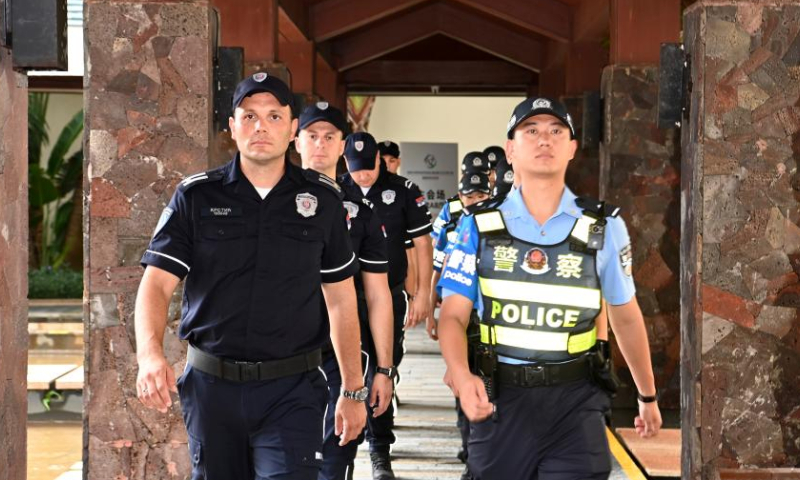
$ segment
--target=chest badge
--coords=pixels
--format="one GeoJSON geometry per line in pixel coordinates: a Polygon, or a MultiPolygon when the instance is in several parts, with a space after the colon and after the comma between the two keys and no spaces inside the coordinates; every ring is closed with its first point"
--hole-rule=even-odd
{"type": "Polygon", "coordinates": [[[358,214],[359,210],[359,206],[352,202],[348,201],[344,201],[343,204],[348,213],[349,217],[352,218],[356,218],[358,214]]]}
{"type": "Polygon", "coordinates": [[[301,193],[296,196],[296,202],[297,212],[304,217],[307,218],[311,217],[315,215],[318,203],[317,199],[315,196],[308,193],[301,193]]]}
{"type": "Polygon", "coordinates": [[[513,273],[514,267],[518,259],[519,250],[511,246],[504,246],[500,245],[493,248],[494,271],[499,271],[513,273]]]}
{"type": "Polygon", "coordinates": [[[386,190],[382,192],[382,200],[384,204],[388,205],[392,204],[395,200],[396,196],[396,192],[393,190],[386,190]]]}
{"type": "Polygon", "coordinates": [[[556,271],[556,276],[564,278],[581,278],[583,257],[572,254],[568,254],[564,255],[558,255],[556,271]]]}
{"type": "Polygon", "coordinates": [[[546,252],[539,248],[532,248],[526,252],[522,262],[521,268],[528,273],[535,275],[541,275],[547,273],[550,269],[548,262],[548,256],[546,252]]]}

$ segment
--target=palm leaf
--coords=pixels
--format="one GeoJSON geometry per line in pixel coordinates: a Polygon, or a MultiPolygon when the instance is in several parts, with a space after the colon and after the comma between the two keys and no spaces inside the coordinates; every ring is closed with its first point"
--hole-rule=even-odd
{"type": "Polygon", "coordinates": [[[43,147],[49,144],[48,123],[47,125],[46,114],[49,101],[49,94],[43,93],[29,93],[28,118],[28,138],[29,164],[39,164],[43,147]]]}
{"type": "Polygon", "coordinates": [[[83,130],[83,111],[78,111],[62,130],[51,152],[48,162],[48,167],[47,172],[51,177],[57,174],[61,168],[67,153],[74,143],[80,136],[83,130]]]}

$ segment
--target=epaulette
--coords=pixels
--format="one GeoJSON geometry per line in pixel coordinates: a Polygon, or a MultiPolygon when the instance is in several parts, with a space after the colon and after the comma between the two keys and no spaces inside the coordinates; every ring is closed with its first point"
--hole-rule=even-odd
{"type": "Polygon", "coordinates": [[[374,209],[374,205],[371,201],[366,198],[362,198],[362,203],[364,204],[371,209],[374,209]]]}
{"type": "Polygon", "coordinates": [[[494,209],[498,207],[505,201],[506,197],[505,195],[500,195],[502,196],[492,197],[486,200],[479,202],[468,207],[466,205],[463,209],[463,214],[467,215],[471,215],[481,211],[487,210],[494,209]]]}
{"type": "Polygon", "coordinates": [[[201,184],[216,181],[221,181],[225,176],[224,166],[218,168],[192,175],[187,177],[179,183],[177,188],[182,192],[188,191],[187,190],[192,187],[201,184]]]}
{"type": "Polygon", "coordinates": [[[340,186],[336,182],[336,181],[324,174],[311,169],[303,169],[302,171],[305,178],[312,183],[325,187],[333,192],[340,200],[344,198],[344,194],[340,186]]]}
{"type": "Polygon", "coordinates": [[[416,186],[413,181],[410,180],[405,177],[395,174],[391,174],[388,178],[391,183],[398,184],[402,184],[406,189],[410,189],[414,186],[416,186]]]}
{"type": "Polygon", "coordinates": [[[591,214],[599,219],[603,219],[607,217],[613,218],[618,216],[621,210],[620,208],[614,205],[589,197],[582,197],[584,196],[576,198],[575,202],[578,207],[591,214]]]}

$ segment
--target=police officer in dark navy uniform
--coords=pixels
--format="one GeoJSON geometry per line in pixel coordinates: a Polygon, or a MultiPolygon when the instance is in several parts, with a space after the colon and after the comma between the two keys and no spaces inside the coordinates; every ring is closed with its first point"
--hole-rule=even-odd
{"type": "MultiPolygon", "coordinates": [[[[398,367],[403,357],[404,328],[410,328],[425,320],[429,312],[429,294],[432,259],[432,245],[427,235],[431,230],[431,220],[424,197],[416,185],[403,177],[391,173],[381,168],[374,139],[368,133],[357,133],[348,137],[345,155],[349,172],[340,178],[341,187],[355,198],[366,198],[373,203],[386,229],[388,240],[389,264],[389,285],[391,290],[394,315],[394,327],[393,364],[398,367]],[[405,238],[411,238],[417,255],[419,276],[417,295],[410,299],[404,288],[407,266],[405,246],[405,238]]],[[[393,406],[386,413],[378,417],[368,417],[367,441],[369,440],[374,479],[386,480],[395,478],[391,468],[389,453],[390,445],[396,440],[393,431],[393,406]]],[[[373,354],[367,372],[368,380],[377,373],[373,354]]]]}
{"type": "Polygon", "coordinates": [[[400,150],[398,144],[389,140],[384,140],[377,145],[380,153],[381,159],[385,162],[387,170],[391,173],[398,174],[398,171],[402,162],[400,154],[400,150]]]}
{"type": "MultiPolygon", "coordinates": [[[[382,223],[369,200],[352,196],[351,192],[345,190],[343,203],[348,213],[348,226],[352,243],[361,271],[355,278],[363,351],[375,352],[380,374],[375,375],[370,386],[370,403],[375,417],[382,415],[391,403],[393,387],[392,378],[394,370],[392,358],[393,322],[391,296],[388,284],[389,262],[387,252],[387,242],[382,223]]],[[[299,130],[295,143],[297,150],[301,157],[303,168],[309,168],[330,176],[335,176],[337,163],[345,148],[344,132],[347,128],[345,117],[341,111],[325,102],[318,102],[307,107],[299,117],[299,130]]],[[[328,410],[326,415],[322,470],[319,480],[339,480],[352,479],[358,444],[363,438],[342,446],[334,431],[334,409],[339,396],[341,377],[332,348],[323,348],[323,367],[330,391],[328,410]]]]}
{"type": "Polygon", "coordinates": [[[170,298],[181,279],[185,279],[179,336],[189,342],[187,366],[177,383],[189,440],[193,480],[264,479],[316,480],[322,459],[322,432],[328,389],[321,369],[321,347],[330,336],[323,309],[323,294],[330,318],[330,335],[339,360],[343,389],[336,411],[336,428],[343,444],[358,437],[366,418],[364,404],[368,393],[361,376],[355,290],[352,278],[359,266],[352,249],[339,187],[330,178],[310,170],[304,171],[285,160],[285,153],[298,124],[292,117],[293,94],[283,82],[262,72],[242,80],[235,91],[230,129],[239,151],[232,161],[219,168],[187,177],[180,185],[160,219],[141,263],[146,269],[138,291],[135,320],[139,369],[136,391],[144,405],[166,412],[171,403],[169,391],[176,390],[176,379],[164,356],[162,347],[170,298]]]}
{"type": "Polygon", "coordinates": [[[439,285],[443,299],[438,331],[453,390],[471,423],[468,467],[475,479],[580,480],[608,478],[611,467],[604,417],[611,404],[601,375],[605,364],[599,348],[597,319],[606,300],[612,325],[639,392],[639,415],[634,422],[637,432],[646,437],[657,434],[661,424],[645,326],[636,298],[632,274],[630,241],[618,208],[575,195],[563,183],[567,167],[577,148],[571,118],[562,104],[547,98],[530,98],[517,105],[509,123],[506,150],[522,183],[504,199],[473,210],[462,217],[455,245],[448,255],[439,285]],[[465,331],[474,305],[479,313],[479,337],[473,369],[469,371],[465,331]]]}

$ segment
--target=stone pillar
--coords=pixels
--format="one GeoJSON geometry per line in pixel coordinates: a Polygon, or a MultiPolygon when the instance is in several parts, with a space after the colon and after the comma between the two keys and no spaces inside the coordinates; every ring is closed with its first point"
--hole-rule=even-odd
{"type": "Polygon", "coordinates": [[[701,1],[686,9],[684,42],[691,59],[691,109],[683,137],[681,276],[684,282],[681,314],[683,331],[682,380],[684,403],[683,478],[699,479],[734,478],[732,470],[761,469],[760,473],[736,473],[736,478],[797,478],[787,469],[800,463],[800,320],[797,309],[800,305],[800,202],[800,176],[797,166],[800,150],[800,1],[701,1]]]}
{"type": "MultiPolygon", "coordinates": [[[[677,409],[679,405],[680,386],[678,365],[680,344],[679,297],[679,208],[680,154],[677,130],[658,130],[657,125],[657,67],[611,65],[604,70],[601,90],[604,101],[604,136],[600,149],[600,195],[602,199],[621,207],[631,239],[633,254],[633,273],[637,289],[637,299],[645,317],[657,387],[661,394],[660,406],[666,409],[677,409]]],[[[628,386],[614,401],[617,406],[635,407],[635,386],[622,356],[615,345],[614,358],[619,375],[628,386]]]]}
{"type": "MultiPolygon", "coordinates": [[[[87,310],[86,384],[84,390],[84,468],[88,479],[153,479],[186,478],[190,470],[186,434],[178,403],[166,414],[147,409],[137,400],[135,382],[137,370],[133,316],[136,292],[143,271],[138,263],[160,214],[183,176],[208,169],[209,133],[211,129],[211,11],[206,0],[184,0],[153,2],[121,2],[114,0],[88,0],[85,5],[86,72],[85,77],[85,150],[87,154],[85,227],[85,267],[87,310]]],[[[185,349],[176,336],[180,295],[179,291],[171,308],[165,340],[165,355],[178,375],[184,369],[185,349]]]]}
{"type": "Polygon", "coordinates": [[[587,148],[581,143],[583,114],[583,96],[562,96],[560,99],[564,104],[572,117],[576,132],[576,137],[579,143],[579,148],[574,158],[570,163],[566,173],[566,185],[578,196],[584,195],[599,199],[599,155],[598,148],[587,148]]]}
{"type": "Polygon", "coordinates": [[[28,103],[27,76],[12,70],[11,50],[0,47],[0,479],[21,480],[26,479],[26,440],[27,394],[26,382],[28,333],[27,327],[28,295],[27,269],[28,255],[28,189],[27,116],[28,103]]]}

